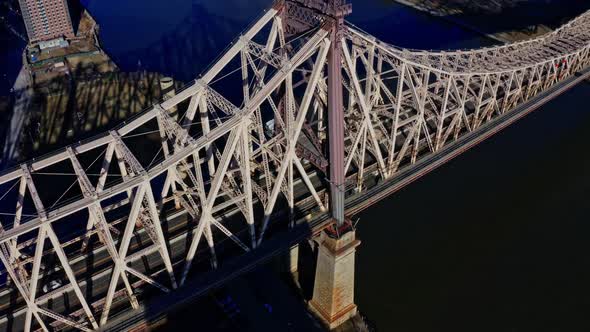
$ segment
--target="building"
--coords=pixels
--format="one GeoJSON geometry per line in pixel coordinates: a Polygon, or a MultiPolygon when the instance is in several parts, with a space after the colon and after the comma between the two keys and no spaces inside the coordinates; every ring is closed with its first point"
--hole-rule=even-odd
{"type": "Polygon", "coordinates": [[[70,38],[74,37],[74,31],[68,7],[67,0],[19,0],[22,13],[30,43],[34,43],[42,41],[47,41],[61,37],[70,38]]]}

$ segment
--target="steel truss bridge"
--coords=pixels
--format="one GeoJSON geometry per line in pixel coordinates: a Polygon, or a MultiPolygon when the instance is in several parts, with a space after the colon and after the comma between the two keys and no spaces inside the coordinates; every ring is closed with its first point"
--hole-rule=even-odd
{"type": "Polygon", "coordinates": [[[584,14],[542,38],[484,49],[438,52],[403,49],[387,44],[343,21],[352,8],[343,1],[279,0],[239,37],[204,74],[181,91],[111,131],[24,164],[0,175],[3,202],[14,200],[14,208],[1,215],[0,255],[4,268],[1,293],[4,326],[11,316],[13,329],[55,330],[73,328],[88,331],[104,326],[115,313],[138,307],[140,302],[161,292],[181,292],[186,279],[216,267],[226,259],[264,246],[275,230],[286,228],[298,219],[330,214],[337,224],[345,222],[345,202],[379,182],[386,182],[420,162],[441,153],[445,147],[512,113],[515,109],[562,85],[590,65],[590,13],[584,14]],[[72,182],[66,190],[57,189],[72,182]]]}

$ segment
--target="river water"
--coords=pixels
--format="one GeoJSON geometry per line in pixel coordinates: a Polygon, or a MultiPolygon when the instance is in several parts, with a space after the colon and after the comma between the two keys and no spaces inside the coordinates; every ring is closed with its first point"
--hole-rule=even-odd
{"type": "MultiPolygon", "coordinates": [[[[590,110],[586,101],[590,95],[590,84],[584,83],[490,139],[416,182],[359,216],[358,235],[363,242],[357,253],[356,299],[361,311],[381,331],[540,331],[589,330],[590,290],[589,225],[590,199],[590,156],[585,145],[590,127],[590,110]]],[[[269,5],[270,0],[127,0],[82,0],[101,25],[101,40],[105,49],[124,71],[146,70],[162,72],[184,81],[196,78],[237,35],[269,5]]],[[[379,38],[402,47],[432,49],[448,49],[477,47],[490,44],[488,40],[444,21],[424,15],[406,7],[379,0],[354,1],[354,13],[349,20],[379,38]]]]}

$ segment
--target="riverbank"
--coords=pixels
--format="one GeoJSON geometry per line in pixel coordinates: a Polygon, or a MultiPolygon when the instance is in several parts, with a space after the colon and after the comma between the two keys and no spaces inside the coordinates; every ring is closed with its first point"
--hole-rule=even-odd
{"type": "Polygon", "coordinates": [[[23,55],[23,65],[30,78],[33,89],[40,89],[52,84],[54,80],[66,78],[75,79],[80,76],[96,74],[101,74],[118,71],[118,68],[101,46],[99,40],[100,27],[87,10],[79,8],[80,16],[76,30],[76,36],[60,42],[56,47],[44,47],[40,43],[29,44],[25,49],[23,55]]]}
{"type": "MultiPolygon", "coordinates": [[[[584,109],[578,107],[578,116],[574,118],[572,103],[555,107],[554,111],[531,116],[526,134],[516,129],[503,134],[457,161],[409,187],[364,215],[362,219],[371,221],[360,225],[363,242],[357,258],[359,275],[357,291],[359,308],[384,331],[394,330],[417,331],[439,331],[445,329],[472,331],[526,330],[528,316],[541,323],[554,315],[566,321],[570,317],[559,310],[576,309],[574,305],[560,307],[567,295],[576,300],[573,287],[571,292],[564,291],[560,301],[537,301],[549,283],[556,281],[555,289],[563,291],[565,285],[583,285],[572,283],[572,278],[587,280],[588,273],[581,274],[569,263],[573,259],[583,260],[584,244],[579,226],[584,224],[584,210],[579,215],[580,225],[570,221],[556,225],[548,219],[562,220],[564,214],[575,214],[571,207],[583,207],[587,192],[576,190],[585,187],[574,177],[580,174],[578,153],[586,150],[570,142],[583,142],[584,127],[566,135],[553,129],[574,122],[581,126],[586,118],[580,115],[584,109]],[[572,181],[563,181],[563,187],[569,186],[574,189],[558,191],[564,202],[538,200],[554,195],[561,179],[547,185],[547,174],[568,174],[572,181]],[[534,154],[542,136],[553,137],[555,143],[534,154]],[[562,240],[567,230],[580,235],[577,242],[562,240]],[[544,317],[529,309],[548,304],[544,317]],[[457,328],[457,324],[468,324],[479,320],[481,325],[463,329],[457,328]],[[557,162],[564,157],[572,159],[569,167],[557,162]],[[547,151],[558,151],[560,155],[547,158],[547,151]],[[505,212],[511,208],[522,210],[515,215],[505,212]],[[551,205],[555,214],[542,216],[551,205]],[[560,257],[553,251],[564,246],[560,257]],[[578,255],[571,259],[568,252],[578,255]],[[560,113],[561,109],[569,110],[566,114],[560,113]],[[535,170],[535,176],[530,176],[530,170],[535,170]],[[513,193],[517,186],[523,190],[513,193]],[[529,164],[517,163],[526,159],[529,164]],[[509,317],[520,317],[512,322],[509,317]]],[[[408,25],[404,31],[418,30],[425,35],[424,42],[437,45],[456,42],[449,37],[438,40],[437,35],[451,35],[445,26],[429,29],[421,25],[408,25]]],[[[178,328],[196,328],[194,319],[207,320],[212,316],[203,305],[189,308],[184,317],[189,323],[178,328]]],[[[204,64],[190,61],[182,62],[162,61],[162,66],[174,65],[179,67],[187,62],[195,72],[204,64]]],[[[264,296],[272,297],[277,295],[271,287],[257,290],[264,296]]],[[[393,38],[403,34],[387,28],[385,33],[393,38]]],[[[107,0],[101,0],[105,7],[117,6],[107,0]]],[[[216,311],[223,321],[229,313],[216,311]]],[[[574,266],[588,266],[586,260],[574,266]]],[[[221,33],[211,37],[224,40],[221,33]]],[[[542,325],[527,330],[543,330],[542,325]]],[[[580,101],[588,94],[577,94],[580,101]]],[[[561,295],[554,291],[546,297],[561,295]]],[[[240,330],[232,325],[227,331],[240,330]]]]}
{"type": "MultiPolygon", "coordinates": [[[[80,7],[81,14],[76,37],[67,41],[67,46],[42,50],[37,45],[30,45],[25,48],[22,58],[23,65],[12,89],[12,96],[0,99],[0,119],[8,125],[0,128],[0,136],[5,138],[0,144],[0,163],[3,167],[30,159],[108,129],[148,107],[164,96],[159,81],[165,76],[155,72],[140,71],[134,72],[120,72],[118,67],[99,43],[99,26],[89,12],[80,7]]],[[[175,83],[174,88],[180,88],[179,84],[175,83]]]]}
{"type": "Polygon", "coordinates": [[[480,34],[499,42],[506,43],[539,37],[550,32],[583,12],[586,8],[578,1],[561,1],[549,0],[545,1],[531,0],[527,1],[523,0],[470,1],[460,0],[441,1],[433,0],[390,0],[426,13],[480,34]]]}

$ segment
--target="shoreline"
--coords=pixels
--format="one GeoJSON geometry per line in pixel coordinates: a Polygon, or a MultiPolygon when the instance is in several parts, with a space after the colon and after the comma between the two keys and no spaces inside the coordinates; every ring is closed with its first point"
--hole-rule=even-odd
{"type": "MultiPolygon", "coordinates": [[[[418,3],[418,0],[390,0],[393,2],[429,15],[434,18],[456,25],[462,28],[480,35],[500,43],[511,43],[529,39],[538,38],[554,30],[550,27],[540,23],[534,24],[531,31],[529,26],[526,32],[522,29],[515,28],[511,30],[501,31],[493,33],[485,31],[485,27],[479,27],[471,23],[454,16],[461,15],[467,16],[473,15],[457,7],[453,8],[453,4],[446,8],[441,7],[435,8],[427,3],[418,3]]],[[[478,15],[484,17],[484,11],[478,15]]]]}
{"type": "MultiPolygon", "coordinates": [[[[140,112],[164,96],[159,81],[166,75],[160,73],[143,71],[122,72],[100,44],[99,25],[85,8],[79,23],[78,35],[69,41],[70,45],[66,48],[50,50],[40,54],[39,58],[29,62],[31,45],[27,45],[23,51],[21,68],[11,90],[6,110],[1,113],[2,121],[9,124],[0,135],[4,137],[0,158],[0,168],[5,169],[16,163],[33,158],[53,149],[58,148],[93,135],[97,131],[107,129],[140,112]]],[[[178,89],[182,83],[174,80],[174,89],[178,89]]]]}

